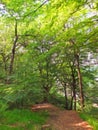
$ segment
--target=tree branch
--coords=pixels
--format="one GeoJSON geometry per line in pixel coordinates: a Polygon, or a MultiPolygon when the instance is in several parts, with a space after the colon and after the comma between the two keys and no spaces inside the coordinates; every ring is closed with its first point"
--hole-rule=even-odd
{"type": "Polygon", "coordinates": [[[47,0],[45,0],[41,5],[32,12],[29,13],[24,16],[24,18],[25,18],[31,14],[37,12],[38,8],[39,9],[49,1],[47,0]]]}

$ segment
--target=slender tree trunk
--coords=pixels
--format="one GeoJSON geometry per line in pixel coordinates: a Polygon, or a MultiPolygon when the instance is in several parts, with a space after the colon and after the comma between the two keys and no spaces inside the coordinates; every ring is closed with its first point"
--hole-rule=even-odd
{"type": "Polygon", "coordinates": [[[80,99],[81,109],[85,108],[84,107],[84,95],[83,90],[82,77],[80,67],[79,58],[79,54],[76,54],[77,67],[78,77],[79,81],[80,95],[80,99]]]}
{"type": "MultiPolygon", "coordinates": [[[[43,83],[43,79],[41,82],[43,90],[43,95],[44,93],[43,98],[43,102],[48,102],[49,91],[49,87],[47,82],[48,82],[48,78],[46,83],[46,85],[44,81],[43,83]]],[[[43,77],[43,69],[41,65],[41,63],[39,63],[38,68],[39,68],[40,76],[41,77],[43,77]]],[[[48,76],[48,72],[47,71],[47,76],[48,76]]],[[[47,77],[45,77],[47,78],[49,77],[47,77]]]]}
{"type": "MultiPolygon", "coordinates": [[[[80,99],[81,109],[85,108],[84,107],[84,98],[83,87],[82,80],[82,76],[80,68],[79,58],[79,54],[77,49],[74,49],[74,54],[76,62],[77,69],[78,75],[79,84],[80,94],[80,99]]],[[[70,43],[74,46],[75,44],[74,40],[70,39],[70,43]]]]}
{"type": "Polygon", "coordinates": [[[72,77],[72,91],[73,95],[72,93],[73,99],[73,109],[76,110],[76,85],[75,72],[74,67],[73,69],[74,66],[71,67],[72,77]]]}
{"type": "Polygon", "coordinates": [[[71,97],[69,110],[72,110],[73,108],[73,92],[71,92],[71,97]]]}
{"type": "Polygon", "coordinates": [[[44,102],[48,102],[49,93],[50,89],[49,86],[50,88],[49,81],[49,59],[46,59],[46,63],[47,61],[46,66],[46,85],[45,89],[46,93],[46,101],[44,102]]]}
{"type": "Polygon", "coordinates": [[[48,102],[49,97],[49,93],[52,86],[52,80],[50,83],[50,78],[49,67],[49,63],[50,59],[49,56],[46,60],[47,64],[46,62],[46,83],[45,84],[47,85],[44,85],[44,90],[46,93],[44,95],[44,102],[48,102]]]}
{"type": "Polygon", "coordinates": [[[74,102],[73,106],[73,109],[76,110],[76,92],[74,88],[73,92],[73,96],[74,100],[73,104],[74,102]]]}
{"type": "Polygon", "coordinates": [[[43,102],[47,103],[48,102],[49,92],[48,86],[43,86],[44,90],[43,93],[44,91],[44,101],[43,102]]]}
{"type": "Polygon", "coordinates": [[[65,109],[69,110],[68,109],[68,100],[66,87],[66,83],[64,83],[64,88],[65,100],[65,109]]]}
{"type": "Polygon", "coordinates": [[[15,36],[13,45],[12,50],[11,59],[10,63],[9,74],[10,74],[10,76],[13,71],[13,67],[15,55],[16,44],[18,40],[17,27],[17,19],[15,22],[15,36]]]}

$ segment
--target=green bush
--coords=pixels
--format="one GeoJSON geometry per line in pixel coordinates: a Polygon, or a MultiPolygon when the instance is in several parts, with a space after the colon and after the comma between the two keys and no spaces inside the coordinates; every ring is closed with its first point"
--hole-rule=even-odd
{"type": "Polygon", "coordinates": [[[65,106],[65,98],[62,96],[58,94],[54,95],[55,94],[51,94],[49,97],[49,102],[59,107],[64,108],[65,106]]]}

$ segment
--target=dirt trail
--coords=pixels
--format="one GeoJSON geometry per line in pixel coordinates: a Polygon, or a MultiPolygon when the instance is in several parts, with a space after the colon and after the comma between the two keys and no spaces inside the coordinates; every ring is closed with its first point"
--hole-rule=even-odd
{"type": "Polygon", "coordinates": [[[36,111],[45,109],[49,111],[50,117],[48,121],[47,120],[47,124],[49,124],[56,130],[93,130],[91,126],[86,122],[81,119],[76,111],[61,110],[53,105],[49,104],[39,104],[41,105],[36,105],[32,107],[32,110],[36,111]]]}

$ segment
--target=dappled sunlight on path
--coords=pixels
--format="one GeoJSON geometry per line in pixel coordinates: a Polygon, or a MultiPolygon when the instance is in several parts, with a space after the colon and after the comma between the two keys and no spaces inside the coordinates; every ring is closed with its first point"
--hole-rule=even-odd
{"type": "Polygon", "coordinates": [[[71,111],[65,110],[61,110],[55,106],[54,105],[45,103],[46,104],[39,104],[32,106],[32,110],[35,111],[44,110],[42,109],[50,111],[49,112],[50,117],[48,121],[47,120],[47,124],[49,124],[56,130],[93,130],[91,126],[86,122],[81,119],[76,111],[70,110],[71,111]]]}
{"type": "Polygon", "coordinates": [[[54,110],[58,110],[60,109],[55,106],[51,104],[47,103],[42,103],[44,104],[39,104],[33,105],[31,109],[34,111],[45,110],[51,111],[54,110]]]}
{"type": "Polygon", "coordinates": [[[52,118],[51,115],[49,121],[56,129],[57,130],[93,130],[91,126],[86,122],[82,120],[79,116],[76,111],[66,111],[68,110],[61,111],[61,110],[58,112],[54,111],[56,112],[51,112],[50,115],[55,114],[55,118],[52,118]]]}

